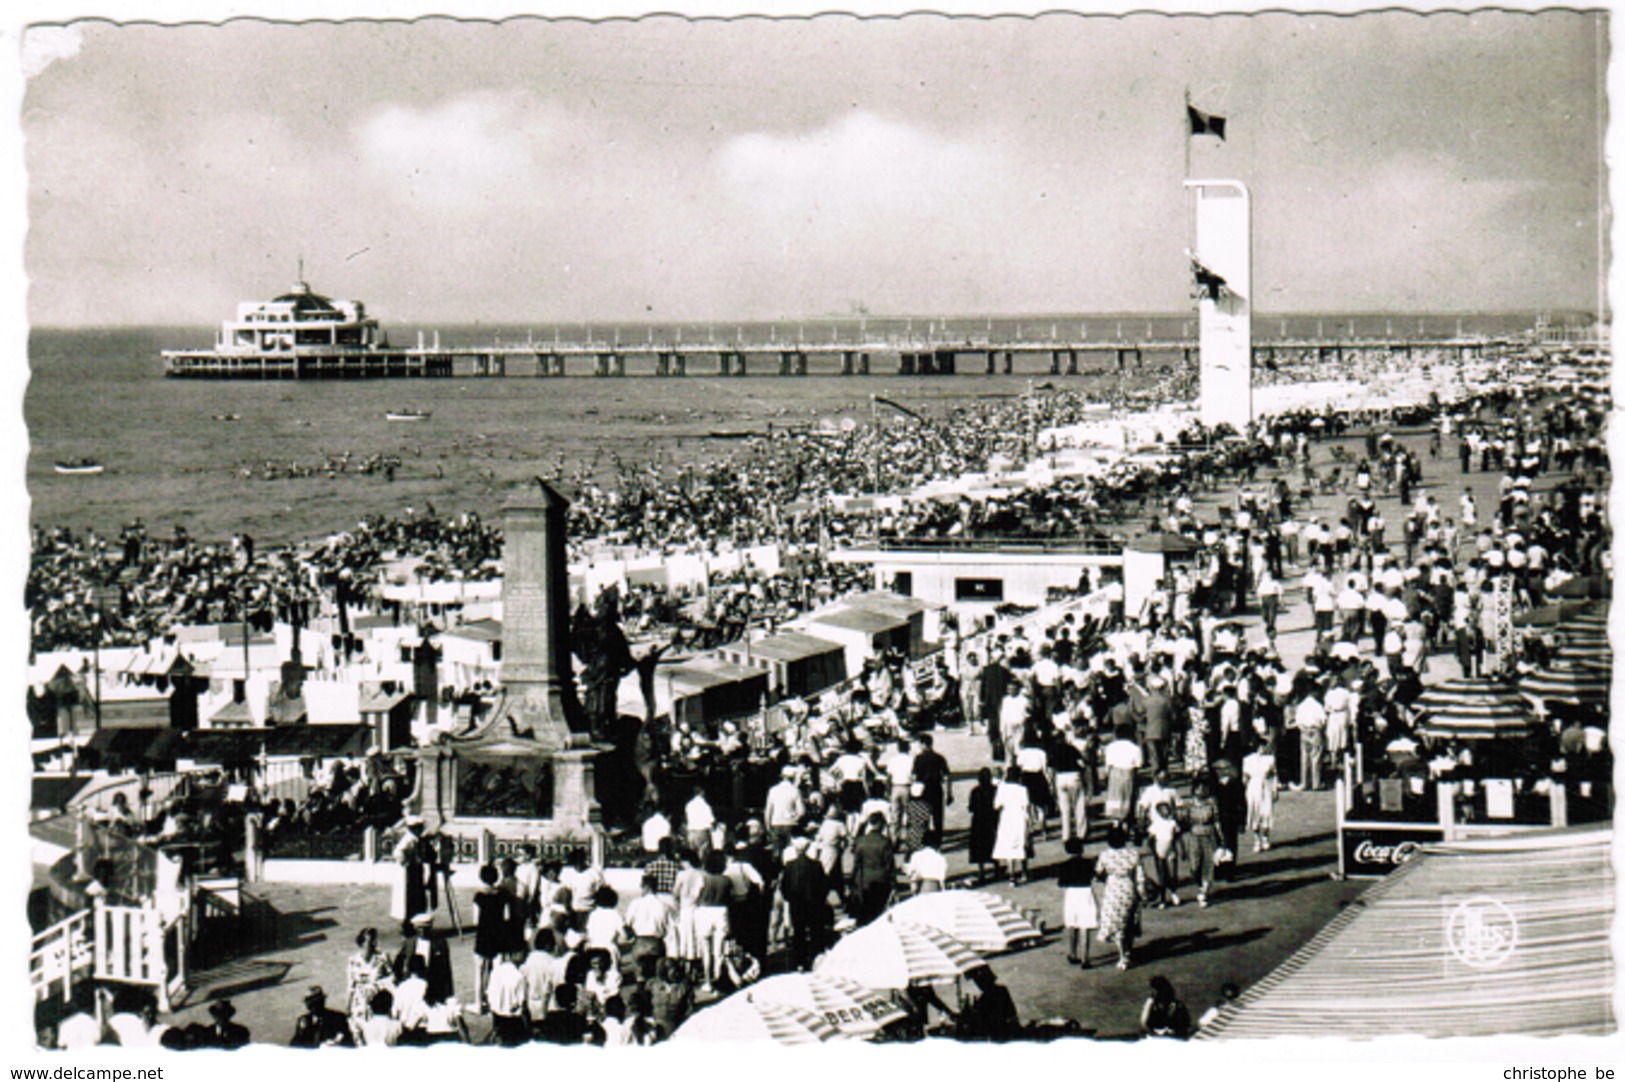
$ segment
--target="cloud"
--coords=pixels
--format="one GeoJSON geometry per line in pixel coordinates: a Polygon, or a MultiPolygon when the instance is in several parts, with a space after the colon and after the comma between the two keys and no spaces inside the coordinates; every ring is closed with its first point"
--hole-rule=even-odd
{"type": "Polygon", "coordinates": [[[474,212],[533,192],[563,126],[557,111],[522,90],[507,93],[479,92],[459,96],[427,108],[393,105],[376,112],[361,124],[356,138],[363,165],[396,198],[444,211],[474,212]]]}
{"type": "Polygon", "coordinates": [[[78,55],[82,45],[82,35],[79,27],[71,26],[47,26],[31,27],[26,30],[22,42],[22,68],[25,78],[32,78],[40,74],[55,61],[69,59],[78,55]]]}
{"type": "Polygon", "coordinates": [[[821,228],[839,220],[847,227],[867,228],[878,220],[920,221],[949,210],[949,200],[969,185],[980,185],[987,163],[981,150],[970,142],[943,138],[923,129],[860,110],[815,131],[798,134],[750,133],[731,139],[719,156],[718,169],[729,196],[753,212],[804,226],[817,221],[821,228]]]}

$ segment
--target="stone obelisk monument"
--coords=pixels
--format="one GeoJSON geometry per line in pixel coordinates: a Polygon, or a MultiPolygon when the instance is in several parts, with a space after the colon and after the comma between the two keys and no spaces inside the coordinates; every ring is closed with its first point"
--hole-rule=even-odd
{"type": "Polygon", "coordinates": [[[420,778],[413,804],[433,828],[455,836],[484,831],[500,839],[585,842],[596,832],[599,814],[593,783],[592,759],[600,752],[593,746],[575,688],[569,638],[570,618],[565,526],[568,501],[539,478],[511,496],[504,510],[504,568],[500,693],[491,709],[466,728],[420,754],[420,778]]]}
{"type": "Polygon", "coordinates": [[[504,508],[503,652],[499,678],[504,698],[498,709],[507,713],[517,733],[529,732],[537,744],[550,751],[589,745],[586,721],[575,690],[569,640],[570,614],[565,528],[568,501],[539,479],[512,496],[504,508]]]}

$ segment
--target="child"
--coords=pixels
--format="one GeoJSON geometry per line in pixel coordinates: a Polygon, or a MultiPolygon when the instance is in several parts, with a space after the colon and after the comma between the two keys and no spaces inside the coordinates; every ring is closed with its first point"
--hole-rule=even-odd
{"type": "Polygon", "coordinates": [[[1180,905],[1175,876],[1176,861],[1174,845],[1180,829],[1170,802],[1163,800],[1154,804],[1151,808],[1147,826],[1148,839],[1151,843],[1160,897],[1156,909],[1163,909],[1170,905],[1180,905]]]}
{"type": "Polygon", "coordinates": [[[1058,885],[1062,888],[1064,921],[1068,938],[1068,962],[1088,968],[1092,931],[1098,927],[1098,909],[1093,889],[1094,875],[1093,862],[1083,856],[1083,840],[1075,837],[1066,840],[1064,847],[1069,857],[1059,870],[1058,885]],[[1082,950],[1081,960],[1079,956],[1080,943],[1082,950]]]}

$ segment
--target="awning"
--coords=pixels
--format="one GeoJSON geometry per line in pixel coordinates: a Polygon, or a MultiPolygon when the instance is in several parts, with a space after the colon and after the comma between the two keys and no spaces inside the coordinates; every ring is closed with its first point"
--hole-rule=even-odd
{"type": "Polygon", "coordinates": [[[1615,1031],[1610,931],[1615,903],[1611,829],[1578,828],[1429,846],[1362,895],[1303,948],[1219,1014],[1199,1035],[1200,1039],[1297,1036],[1364,1038],[1397,1035],[1440,1037],[1601,1034],[1615,1031]]]}
{"type": "Polygon", "coordinates": [[[1482,739],[1527,737],[1534,726],[1527,704],[1512,687],[1494,680],[1465,678],[1448,681],[1426,690],[1418,699],[1417,706],[1424,716],[1418,729],[1427,735],[1455,739],[1482,739]]]}

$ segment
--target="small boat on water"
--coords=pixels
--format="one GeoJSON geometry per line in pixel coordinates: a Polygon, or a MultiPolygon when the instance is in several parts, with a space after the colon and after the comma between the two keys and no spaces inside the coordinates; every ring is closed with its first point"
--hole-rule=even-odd
{"type": "Polygon", "coordinates": [[[240,415],[235,413],[229,413],[227,414],[220,414],[214,415],[214,420],[218,422],[235,422],[240,420],[240,415]]]}
{"type": "Polygon", "coordinates": [[[407,422],[428,421],[431,416],[431,412],[412,409],[387,411],[385,415],[387,420],[398,422],[407,422]]]}
{"type": "Polygon", "coordinates": [[[749,430],[717,429],[707,432],[707,438],[715,440],[740,440],[753,438],[763,435],[763,433],[749,430]]]}
{"type": "Polygon", "coordinates": [[[54,462],[55,471],[60,474],[73,475],[91,475],[103,473],[105,468],[102,463],[86,458],[79,458],[54,462]]]}

